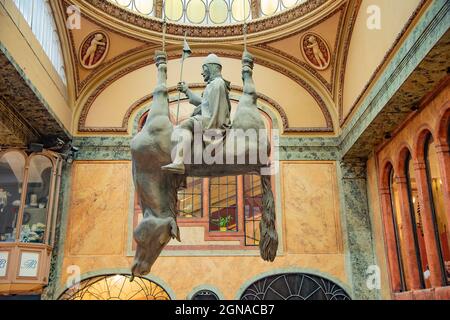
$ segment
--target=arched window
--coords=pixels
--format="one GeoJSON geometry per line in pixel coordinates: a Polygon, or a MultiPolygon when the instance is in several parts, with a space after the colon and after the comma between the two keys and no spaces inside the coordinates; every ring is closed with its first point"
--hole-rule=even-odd
{"type": "Polygon", "coordinates": [[[447,143],[450,147],[450,120],[449,123],[447,131],[447,143]]]}
{"type": "Polygon", "coordinates": [[[191,300],[220,300],[217,294],[215,293],[211,290],[204,289],[204,290],[197,291],[192,297],[191,300]]]}
{"type": "Polygon", "coordinates": [[[53,16],[52,10],[49,4],[48,0],[14,0],[14,2],[28,24],[54,67],[64,84],[66,84],[66,77],[60,41],[53,16]]]}
{"type": "Polygon", "coordinates": [[[268,276],[256,281],[246,288],[239,299],[244,300],[351,300],[350,296],[346,293],[344,289],[337,284],[325,278],[315,275],[299,273],[285,273],[268,276]]]}
{"type": "Polygon", "coordinates": [[[0,241],[7,242],[39,243],[48,244],[51,242],[50,235],[53,232],[54,224],[52,220],[54,205],[53,206],[54,199],[53,195],[56,183],[56,177],[55,173],[56,169],[55,163],[47,155],[41,154],[32,154],[27,157],[26,154],[15,150],[0,154],[0,210],[2,214],[0,216],[0,241]]]}
{"type": "Polygon", "coordinates": [[[409,152],[405,162],[405,175],[407,179],[409,205],[414,239],[417,258],[417,262],[419,273],[419,277],[422,289],[431,287],[430,281],[425,279],[424,272],[427,272],[428,266],[427,256],[424,237],[421,213],[421,206],[418,195],[417,182],[414,171],[412,158],[409,152]]]}
{"type": "Polygon", "coordinates": [[[450,263],[450,259],[449,240],[447,235],[448,223],[446,219],[443,201],[444,201],[442,186],[443,182],[441,177],[438,159],[434,140],[431,134],[429,134],[426,140],[424,148],[425,159],[428,183],[428,189],[433,220],[436,238],[438,246],[443,278],[443,285],[447,284],[449,276],[446,277],[445,262],[450,263]]]}
{"type": "Polygon", "coordinates": [[[49,195],[50,191],[53,165],[49,158],[42,155],[33,155],[30,159],[28,172],[25,205],[22,219],[20,240],[21,242],[44,243],[45,239],[45,235],[49,211],[49,195]]]}
{"type": "Polygon", "coordinates": [[[16,238],[17,229],[17,222],[19,210],[21,202],[21,196],[23,184],[25,167],[25,156],[22,152],[16,151],[9,151],[0,156],[0,241],[9,242],[14,242],[16,238]]]}
{"type": "Polygon", "coordinates": [[[130,275],[120,274],[115,275],[102,275],[86,279],[68,289],[61,295],[60,300],[170,300],[171,298],[165,289],[157,283],[142,277],[135,277],[131,283],[130,280],[130,275]]]}
{"type": "Polygon", "coordinates": [[[401,243],[402,243],[401,230],[402,221],[400,211],[400,207],[398,191],[399,191],[397,185],[394,180],[395,173],[392,167],[389,174],[389,186],[391,203],[393,224],[394,230],[394,234],[396,242],[396,246],[398,261],[400,275],[400,287],[401,291],[407,290],[405,278],[404,262],[404,254],[401,243]]]}

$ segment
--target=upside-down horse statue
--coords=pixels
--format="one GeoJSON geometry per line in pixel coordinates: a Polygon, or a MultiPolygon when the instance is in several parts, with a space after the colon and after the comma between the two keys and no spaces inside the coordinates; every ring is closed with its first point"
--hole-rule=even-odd
{"type": "Polygon", "coordinates": [[[275,207],[269,173],[261,173],[271,165],[267,157],[258,157],[255,162],[251,154],[270,154],[270,145],[262,117],[257,108],[257,96],[253,79],[253,56],[245,50],[242,57],[242,71],[243,89],[233,121],[229,120],[229,83],[221,78],[220,71],[222,66],[216,55],[209,55],[204,65],[202,74],[207,86],[201,98],[193,94],[179,83],[179,90],[187,94],[191,101],[196,107],[191,118],[174,127],[169,117],[169,104],[168,89],[166,85],[167,77],[167,57],[164,51],[155,51],[155,59],[157,70],[157,85],[153,92],[153,100],[145,123],[142,129],[131,141],[131,148],[134,185],[144,217],[134,231],[134,237],[137,247],[131,270],[132,276],[148,274],[163,249],[172,238],[181,241],[177,220],[177,191],[185,185],[186,177],[215,177],[248,174],[261,174],[263,212],[260,227],[260,239],[259,246],[262,259],[272,262],[275,258],[278,246],[278,238],[275,219],[275,207]],[[187,155],[180,150],[181,140],[186,141],[186,135],[177,132],[179,128],[192,134],[193,126],[205,131],[212,129],[221,133],[238,131],[243,133],[252,128],[257,134],[257,139],[247,139],[244,147],[237,142],[241,137],[235,134],[224,133],[223,139],[211,139],[205,138],[199,151],[197,146],[193,146],[191,154],[187,155]],[[198,163],[183,159],[193,160],[200,151],[208,144],[220,145],[224,151],[219,157],[223,156],[223,160],[212,164],[198,163]],[[243,158],[246,161],[236,161],[243,158]]]}

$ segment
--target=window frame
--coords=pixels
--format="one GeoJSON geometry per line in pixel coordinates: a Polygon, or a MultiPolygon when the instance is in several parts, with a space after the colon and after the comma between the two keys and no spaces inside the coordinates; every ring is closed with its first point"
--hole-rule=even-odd
{"type": "Polygon", "coordinates": [[[421,289],[426,289],[426,284],[424,276],[424,269],[422,263],[422,255],[420,251],[420,248],[417,231],[417,223],[415,215],[415,210],[413,201],[412,190],[411,174],[409,169],[410,165],[413,159],[409,151],[405,160],[404,173],[406,178],[409,210],[413,231],[412,229],[414,239],[414,243],[416,255],[416,260],[419,273],[419,280],[421,285],[421,289]]]}
{"type": "Polygon", "coordinates": [[[428,133],[423,146],[425,167],[426,173],[426,188],[428,193],[430,209],[431,209],[431,216],[433,223],[433,230],[436,242],[441,272],[441,285],[445,286],[449,285],[449,281],[448,281],[446,276],[447,272],[446,273],[445,263],[443,255],[443,250],[438,227],[436,210],[432,186],[431,168],[429,156],[429,149],[431,144],[436,142],[431,133],[428,133]]]}
{"type": "Polygon", "coordinates": [[[397,209],[395,205],[393,188],[395,176],[395,172],[393,167],[391,166],[389,173],[389,195],[392,215],[394,234],[396,244],[397,262],[399,269],[400,292],[408,291],[406,280],[406,276],[403,259],[401,247],[400,234],[399,226],[397,220],[396,213],[397,215],[397,209]]]}
{"type": "Polygon", "coordinates": [[[55,153],[47,151],[27,153],[21,149],[10,148],[0,151],[0,159],[9,152],[18,152],[23,156],[25,160],[22,180],[22,184],[20,198],[20,204],[15,223],[15,238],[14,242],[9,242],[1,241],[0,243],[13,243],[45,245],[53,246],[55,238],[56,218],[58,206],[58,198],[56,194],[59,188],[62,163],[62,159],[55,153]],[[46,215],[46,224],[42,242],[22,242],[21,240],[23,220],[25,209],[26,200],[29,184],[29,175],[31,162],[35,156],[42,156],[48,159],[51,164],[51,172],[50,176],[48,201],[46,215]]]}

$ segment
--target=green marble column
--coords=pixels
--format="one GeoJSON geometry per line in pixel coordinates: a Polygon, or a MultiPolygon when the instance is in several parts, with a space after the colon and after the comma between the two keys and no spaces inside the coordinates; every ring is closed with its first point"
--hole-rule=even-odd
{"type": "Polygon", "coordinates": [[[369,267],[377,264],[374,249],[372,233],[372,226],[369,211],[367,192],[366,165],[365,160],[343,160],[338,163],[338,168],[339,190],[341,202],[341,219],[343,227],[346,259],[346,269],[350,284],[352,288],[352,295],[354,299],[380,299],[380,294],[378,289],[370,290],[367,285],[367,280],[370,274],[367,273],[369,267]]]}

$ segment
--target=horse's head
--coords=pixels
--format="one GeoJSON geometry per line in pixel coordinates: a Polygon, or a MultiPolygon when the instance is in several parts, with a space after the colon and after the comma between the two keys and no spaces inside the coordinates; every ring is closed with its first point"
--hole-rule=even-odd
{"type": "Polygon", "coordinates": [[[161,218],[153,216],[148,216],[142,220],[134,231],[134,238],[137,243],[137,247],[132,268],[132,275],[144,275],[149,273],[154,263],[160,254],[165,245],[173,238],[175,238],[180,241],[179,229],[174,218],[171,217],[161,218]]]}

